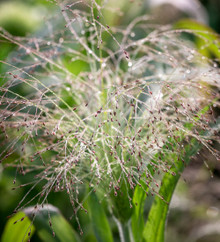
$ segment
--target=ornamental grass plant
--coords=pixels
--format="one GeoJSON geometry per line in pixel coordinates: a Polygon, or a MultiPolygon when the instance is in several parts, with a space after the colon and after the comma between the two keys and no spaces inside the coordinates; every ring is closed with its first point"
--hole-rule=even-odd
{"type": "Polygon", "coordinates": [[[85,241],[83,235],[87,229],[78,213],[88,213],[97,241],[163,241],[168,209],[176,184],[184,169],[200,150],[208,152],[218,160],[219,124],[218,114],[220,77],[219,62],[219,36],[207,30],[190,30],[158,25],[148,16],[137,16],[126,26],[113,26],[106,22],[104,12],[108,7],[106,1],[68,1],[52,1],[57,13],[45,20],[45,26],[34,34],[27,37],[19,37],[13,36],[3,29],[0,29],[0,39],[18,46],[6,60],[0,60],[5,71],[1,73],[0,98],[0,143],[0,160],[4,169],[11,169],[15,172],[13,190],[18,190],[26,186],[27,191],[12,213],[17,217],[13,220],[15,224],[29,220],[21,240],[28,241],[35,232],[44,241],[48,241],[38,224],[43,224],[39,217],[44,216],[45,227],[50,226],[50,241],[85,241]],[[54,214],[61,216],[50,197],[51,192],[60,196],[67,193],[72,209],[70,216],[72,228],[62,216],[63,225],[69,229],[64,236],[53,219],[54,214]],[[215,59],[208,57],[203,51],[215,48],[216,54],[215,59]],[[24,184],[16,184],[20,176],[27,177],[24,184]],[[118,228],[116,234],[112,233],[114,225],[118,228]],[[146,211],[146,203],[150,204],[150,208],[146,211]]]}

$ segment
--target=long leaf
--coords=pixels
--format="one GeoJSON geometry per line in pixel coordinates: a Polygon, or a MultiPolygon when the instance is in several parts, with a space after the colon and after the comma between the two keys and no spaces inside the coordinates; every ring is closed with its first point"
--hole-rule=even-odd
{"type": "Polygon", "coordinates": [[[166,220],[170,202],[176,186],[180,177],[180,175],[184,169],[185,165],[189,163],[191,157],[196,154],[201,147],[197,140],[192,140],[193,146],[186,146],[185,149],[184,163],[176,157],[172,157],[174,164],[175,164],[171,170],[171,172],[164,175],[159,193],[163,197],[165,201],[163,201],[160,197],[156,196],[154,201],[149,214],[148,219],[143,232],[143,237],[146,242],[164,242],[164,235],[166,220]],[[176,175],[172,175],[173,171],[176,175]]]}
{"type": "MultiPolygon", "coordinates": [[[[36,215],[33,220],[33,223],[35,227],[39,237],[40,237],[42,241],[48,242],[49,241],[54,242],[52,241],[71,242],[75,242],[79,241],[79,239],[76,233],[67,220],[65,219],[57,208],[51,205],[48,205],[43,208],[41,208],[37,211],[36,215]],[[50,224],[51,221],[51,226],[50,224]]],[[[24,210],[25,214],[31,218],[33,214],[34,208],[35,207],[31,207],[24,210]]]]}
{"type": "Polygon", "coordinates": [[[29,240],[34,232],[35,228],[32,226],[31,225],[31,221],[25,215],[25,213],[21,212],[19,212],[14,216],[10,218],[7,222],[2,235],[1,241],[4,242],[25,242],[29,240]],[[28,233],[30,232],[30,234],[28,237],[28,233]]]}
{"type": "Polygon", "coordinates": [[[214,56],[220,58],[220,54],[218,46],[220,45],[220,42],[218,34],[212,29],[209,27],[193,20],[187,19],[183,19],[174,24],[174,28],[178,28],[183,29],[190,30],[194,31],[196,44],[200,52],[204,55],[208,57],[210,57],[214,56]]]}
{"type": "Polygon", "coordinates": [[[93,192],[92,192],[89,197],[88,201],[89,211],[90,214],[93,227],[96,237],[99,242],[113,242],[113,238],[111,230],[105,213],[104,210],[99,202],[97,197],[95,193],[93,192]]]}
{"type": "MultiPolygon", "coordinates": [[[[164,238],[165,226],[170,202],[176,186],[181,175],[185,167],[190,161],[191,157],[195,155],[201,147],[201,145],[195,138],[191,140],[191,145],[186,145],[183,150],[182,155],[178,153],[178,155],[174,153],[165,157],[165,160],[169,160],[173,162],[173,166],[170,173],[165,174],[163,178],[159,193],[161,195],[156,197],[151,208],[143,233],[143,239],[147,242],[163,242],[164,238]],[[179,160],[179,155],[181,155],[183,159],[179,160]],[[164,201],[159,197],[163,197],[165,201],[164,201]]],[[[200,119],[201,115],[205,114],[208,110],[210,106],[205,106],[198,114],[195,119],[196,121],[200,119]]],[[[176,143],[174,139],[170,138],[169,141],[175,149],[176,143]]],[[[188,123],[185,128],[191,129],[193,128],[193,124],[188,123]]],[[[184,140],[184,134],[179,133],[180,141],[184,140]]],[[[214,126],[218,127],[220,120],[216,120],[216,124],[214,126]]]]}
{"type": "Polygon", "coordinates": [[[137,186],[135,189],[133,199],[134,208],[131,220],[132,231],[135,242],[138,242],[142,240],[142,234],[144,227],[144,219],[143,215],[144,207],[144,202],[146,198],[146,191],[144,191],[142,187],[137,186]]]}

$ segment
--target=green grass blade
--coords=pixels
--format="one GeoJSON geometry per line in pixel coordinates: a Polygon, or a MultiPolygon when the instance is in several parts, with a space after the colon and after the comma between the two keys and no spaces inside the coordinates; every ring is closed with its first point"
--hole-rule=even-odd
{"type": "MultiPolygon", "coordinates": [[[[69,223],[62,215],[59,210],[51,205],[48,205],[44,207],[46,208],[41,208],[36,214],[36,216],[33,221],[33,223],[35,227],[39,237],[40,237],[42,241],[48,242],[49,241],[54,242],[52,241],[67,242],[75,242],[80,241],[77,234],[69,223]],[[49,223],[49,218],[50,216],[51,223],[51,227],[49,223]]],[[[24,210],[25,213],[30,217],[32,216],[34,207],[32,207],[24,210]]]]}
{"type": "Polygon", "coordinates": [[[95,193],[93,192],[92,192],[89,197],[88,200],[89,213],[91,217],[91,219],[92,225],[98,242],[113,242],[113,238],[110,226],[107,219],[106,215],[102,206],[99,202],[97,197],[95,193]]]}
{"type": "Polygon", "coordinates": [[[210,57],[214,56],[218,58],[220,58],[219,48],[218,47],[220,44],[219,37],[217,33],[214,30],[207,26],[193,20],[187,19],[183,19],[174,24],[174,28],[190,30],[192,30],[192,34],[194,31],[195,37],[195,41],[200,52],[204,55],[210,58],[210,57]]]}
{"type": "Polygon", "coordinates": [[[132,231],[135,242],[138,242],[142,240],[142,234],[144,227],[144,219],[143,214],[144,208],[144,204],[146,197],[146,191],[144,191],[142,187],[137,186],[135,189],[134,193],[133,200],[134,207],[132,216],[131,221],[132,231]]]}
{"type": "Polygon", "coordinates": [[[163,201],[158,195],[155,199],[151,208],[143,233],[143,237],[144,241],[149,242],[164,242],[164,234],[166,221],[170,202],[176,186],[181,174],[184,169],[185,165],[189,163],[191,157],[196,154],[201,147],[197,140],[194,139],[191,146],[189,145],[185,147],[184,163],[178,159],[179,158],[173,156],[172,159],[174,163],[170,173],[165,174],[163,178],[161,188],[158,194],[165,199],[163,201]],[[171,175],[172,171],[177,175],[171,175]]]}
{"type": "Polygon", "coordinates": [[[8,220],[4,229],[1,239],[2,242],[25,242],[29,240],[34,232],[35,229],[34,226],[31,226],[31,222],[26,216],[25,218],[25,213],[21,212],[20,212],[8,220]],[[28,235],[29,232],[31,232],[29,236],[28,235]],[[22,222],[21,220],[22,218],[22,222]]]}

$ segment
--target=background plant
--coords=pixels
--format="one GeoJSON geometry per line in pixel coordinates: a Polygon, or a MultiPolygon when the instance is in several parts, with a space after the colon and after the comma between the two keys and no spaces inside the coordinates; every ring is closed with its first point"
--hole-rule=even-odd
{"type": "MultiPolygon", "coordinates": [[[[2,75],[1,96],[1,115],[2,143],[1,160],[5,167],[14,167],[16,173],[28,176],[25,185],[16,185],[16,176],[14,189],[24,186],[29,186],[28,192],[22,198],[14,212],[26,211],[26,215],[33,214],[32,222],[36,228],[44,204],[49,204],[51,191],[67,193],[73,210],[72,217],[82,235],[83,229],[80,212],[89,210],[95,233],[97,239],[103,241],[113,241],[112,233],[106,215],[113,218],[118,228],[121,241],[135,240],[162,241],[168,206],[179,177],[184,167],[202,146],[218,159],[218,153],[215,148],[218,132],[218,121],[214,115],[214,110],[218,105],[219,72],[217,61],[212,61],[200,54],[194,46],[185,39],[189,36],[201,40],[200,49],[213,45],[217,48],[218,42],[208,38],[206,30],[193,31],[176,29],[151,23],[148,16],[136,17],[126,28],[109,26],[106,22],[102,12],[108,7],[94,1],[88,2],[80,2],[56,4],[60,7],[59,14],[47,21],[48,28],[28,38],[14,37],[2,29],[1,37],[5,40],[17,45],[18,49],[7,62],[2,60],[6,70],[2,75]],[[156,197],[149,213],[146,225],[144,225],[143,206],[147,196],[149,201],[156,197]],[[35,204],[31,212],[23,208],[35,204]],[[104,203],[103,208],[99,207],[98,201],[104,203]]],[[[53,209],[46,205],[48,224],[55,233],[52,219],[53,209]]],[[[219,39],[213,32],[214,39],[219,39]]],[[[31,235],[29,226],[27,234],[31,235]]],[[[72,237],[76,236],[74,231],[72,237]]]]}

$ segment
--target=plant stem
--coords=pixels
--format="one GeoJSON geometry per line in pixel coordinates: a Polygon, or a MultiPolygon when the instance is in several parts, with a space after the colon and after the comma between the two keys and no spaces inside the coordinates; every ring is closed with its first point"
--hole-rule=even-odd
{"type": "Polygon", "coordinates": [[[114,219],[117,225],[119,233],[120,241],[123,242],[127,242],[131,241],[130,237],[129,236],[129,228],[128,223],[122,224],[124,223],[121,223],[114,215],[114,219]]]}

